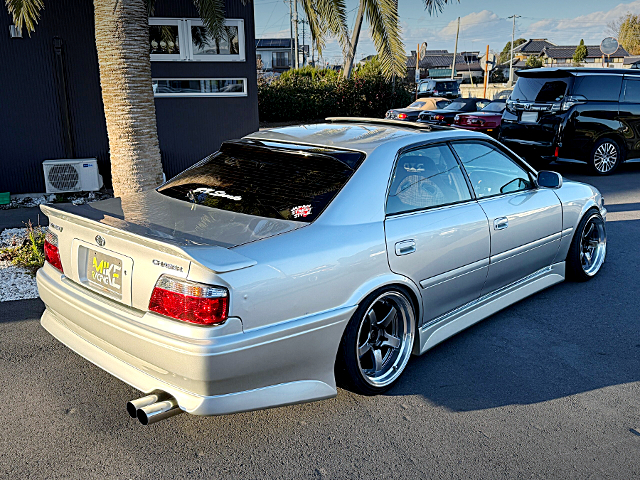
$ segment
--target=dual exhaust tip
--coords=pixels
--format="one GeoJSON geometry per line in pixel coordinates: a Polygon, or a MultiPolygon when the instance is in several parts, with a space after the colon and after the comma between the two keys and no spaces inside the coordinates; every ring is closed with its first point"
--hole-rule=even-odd
{"type": "Polygon", "coordinates": [[[172,396],[165,392],[158,391],[141,398],[129,401],[127,404],[127,411],[132,418],[137,418],[142,425],[147,425],[152,424],[164,419],[183,413],[178,404],[177,400],[172,396]]]}

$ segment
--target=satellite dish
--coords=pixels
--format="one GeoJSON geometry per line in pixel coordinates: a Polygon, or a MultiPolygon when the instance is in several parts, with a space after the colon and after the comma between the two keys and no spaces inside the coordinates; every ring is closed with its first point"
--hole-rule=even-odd
{"type": "Polygon", "coordinates": [[[601,52],[605,55],[609,55],[613,54],[618,50],[619,44],[617,39],[613,37],[608,37],[603,39],[600,45],[601,52]]]}
{"type": "Polygon", "coordinates": [[[487,71],[491,71],[495,66],[497,62],[496,55],[492,53],[491,53],[487,56],[482,56],[480,59],[480,65],[483,71],[484,71],[486,64],[487,71]]]}

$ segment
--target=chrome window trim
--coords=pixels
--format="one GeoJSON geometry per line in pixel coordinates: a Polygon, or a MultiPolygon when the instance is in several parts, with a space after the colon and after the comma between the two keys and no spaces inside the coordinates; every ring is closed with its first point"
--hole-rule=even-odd
{"type": "Polygon", "coordinates": [[[170,78],[152,78],[152,86],[154,81],[161,81],[184,80],[188,81],[231,80],[241,80],[243,83],[243,92],[187,92],[181,93],[177,92],[163,93],[156,93],[154,90],[154,98],[179,97],[245,97],[248,95],[247,90],[247,78],[179,78],[174,77],[170,78]]]}

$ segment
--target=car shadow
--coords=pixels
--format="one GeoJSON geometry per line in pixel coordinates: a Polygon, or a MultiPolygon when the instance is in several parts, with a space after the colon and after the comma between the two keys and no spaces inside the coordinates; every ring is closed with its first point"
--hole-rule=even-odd
{"type": "Polygon", "coordinates": [[[640,380],[640,296],[638,290],[640,220],[608,222],[608,258],[598,276],[585,283],[564,282],[526,299],[486,319],[437,346],[420,357],[414,357],[396,386],[387,395],[420,395],[429,401],[456,411],[487,409],[506,405],[538,403],[596,389],[640,380]]]}

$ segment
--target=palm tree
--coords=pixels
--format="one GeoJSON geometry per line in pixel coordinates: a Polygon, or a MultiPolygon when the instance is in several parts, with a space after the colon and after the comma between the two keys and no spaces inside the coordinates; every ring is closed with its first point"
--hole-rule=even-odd
{"type": "MultiPolygon", "coordinates": [[[[355,55],[364,16],[366,14],[370,29],[370,33],[376,48],[383,72],[388,77],[395,75],[403,76],[406,69],[406,61],[404,45],[400,37],[400,28],[398,23],[397,0],[360,0],[356,19],[349,46],[345,56],[344,70],[344,78],[349,78],[353,68],[355,55]]],[[[439,13],[447,3],[452,3],[457,0],[424,0],[425,8],[429,14],[439,13]]]]}
{"type": "MultiPolygon", "coordinates": [[[[115,196],[122,196],[128,193],[145,191],[154,188],[162,182],[162,166],[158,140],[149,51],[149,13],[153,11],[154,0],[94,0],[95,34],[102,93],[109,144],[113,188],[115,196]]],[[[16,26],[20,31],[24,26],[30,34],[34,30],[44,5],[43,0],[4,0],[16,26]]],[[[224,36],[224,0],[193,0],[210,35],[217,38],[224,36]]]]}

